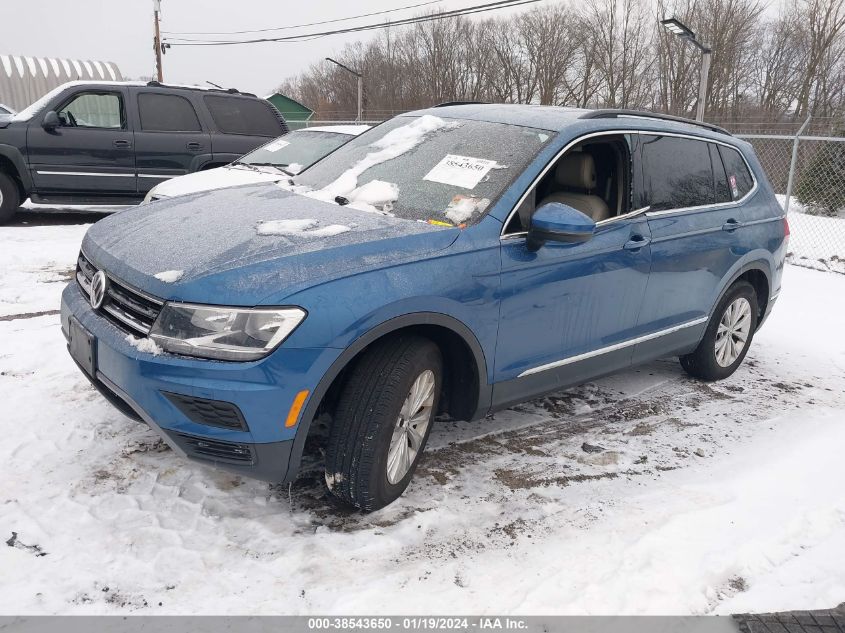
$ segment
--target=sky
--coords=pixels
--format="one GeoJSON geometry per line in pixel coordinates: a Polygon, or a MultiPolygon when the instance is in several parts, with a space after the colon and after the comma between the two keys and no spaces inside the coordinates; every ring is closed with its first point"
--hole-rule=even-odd
{"type": "MultiPolygon", "coordinates": [[[[67,2],[52,0],[29,0],[15,3],[15,13],[6,13],[0,23],[0,54],[71,58],[115,62],[127,80],[153,76],[155,71],[153,48],[153,0],[74,0],[67,2]]],[[[345,43],[373,37],[374,31],[357,34],[337,35],[299,43],[266,43],[250,45],[211,47],[172,47],[163,59],[165,82],[203,84],[208,81],[266,96],[286,78],[307,69],[311,64],[340,51],[345,43]]],[[[162,30],[186,32],[230,31],[294,25],[357,15],[420,3],[426,0],[361,0],[354,2],[339,0],[309,0],[305,2],[280,0],[162,0],[162,30]]],[[[480,4],[486,0],[442,0],[435,5],[346,22],[279,33],[279,35],[360,25],[407,17],[428,9],[454,9],[480,4]]]]}

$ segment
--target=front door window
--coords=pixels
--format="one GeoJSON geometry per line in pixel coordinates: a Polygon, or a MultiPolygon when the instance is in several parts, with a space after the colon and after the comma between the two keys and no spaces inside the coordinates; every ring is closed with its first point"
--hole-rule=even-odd
{"type": "Polygon", "coordinates": [[[119,95],[112,93],[84,93],[76,96],[57,112],[62,127],[75,128],[120,129],[125,128],[125,118],[123,114],[122,101],[119,95]]]}

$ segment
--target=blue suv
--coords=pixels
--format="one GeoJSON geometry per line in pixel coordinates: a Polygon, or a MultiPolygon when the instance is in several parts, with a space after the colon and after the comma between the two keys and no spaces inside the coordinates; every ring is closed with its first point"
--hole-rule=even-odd
{"type": "Polygon", "coordinates": [[[786,219],[750,146],[718,127],[649,113],[536,106],[461,104],[419,111],[396,117],[356,138],[288,182],[251,185],[177,197],[112,215],[91,227],[83,241],[75,279],[63,292],[61,321],[71,355],[101,393],[125,413],[149,424],[181,455],[271,482],[289,482],[305,468],[323,467],[328,487],[336,496],[364,510],[380,509],[407,488],[437,416],[474,420],[507,406],[660,357],[677,356],[687,373],[708,381],[733,374],[779,293],[788,236],[786,219]]]}

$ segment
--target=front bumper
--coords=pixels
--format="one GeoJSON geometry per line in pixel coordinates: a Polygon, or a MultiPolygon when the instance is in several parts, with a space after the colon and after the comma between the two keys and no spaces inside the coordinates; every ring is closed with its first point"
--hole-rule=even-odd
{"type": "Polygon", "coordinates": [[[72,281],[62,294],[61,323],[65,338],[69,337],[71,316],[95,337],[95,376],[79,368],[109,401],[128,416],[146,422],[179,454],[204,463],[266,481],[283,482],[292,480],[297,475],[289,467],[295,438],[300,425],[285,426],[287,415],[297,393],[306,389],[312,392],[325,372],[341,351],[330,349],[277,349],[267,357],[254,362],[224,362],[190,358],[164,353],[156,355],[140,351],[129,343],[126,333],[94,311],[76,283],[72,281]]]}

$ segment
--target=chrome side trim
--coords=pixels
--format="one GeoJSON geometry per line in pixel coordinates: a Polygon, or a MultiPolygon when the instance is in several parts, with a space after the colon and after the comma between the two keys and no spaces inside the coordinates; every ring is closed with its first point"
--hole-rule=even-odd
{"type": "Polygon", "coordinates": [[[710,205],[650,212],[647,207],[633,211],[623,215],[610,218],[595,223],[599,226],[631,217],[644,212],[647,217],[657,217],[670,214],[692,212],[707,209],[727,207],[742,204],[758,190],[758,182],[755,174],[740,148],[733,144],[703,136],[673,132],[665,132],[654,130],[632,129],[614,129],[588,133],[580,136],[567,143],[548,163],[535,178],[515,204],[503,223],[500,234],[500,238],[527,234],[523,232],[506,234],[504,232],[512,218],[526,198],[540,180],[544,177],[559,158],[575,145],[587,139],[602,136],[626,134],[637,135],[669,136],[689,139],[712,143],[725,146],[738,152],[742,158],[753,180],[753,186],[745,196],[738,200],[710,205]]]}
{"type": "Polygon", "coordinates": [[[555,368],[591,358],[618,350],[650,340],[674,333],[683,329],[696,326],[709,320],[709,316],[704,316],[699,318],[665,329],[612,345],[601,348],[525,370],[517,376],[519,378],[531,375],[555,368]]]}
{"type": "Polygon", "coordinates": [[[36,173],[40,175],[52,175],[75,176],[107,177],[135,177],[134,173],[130,174],[95,172],[60,171],[43,171],[37,170],[36,173]]]}
{"type": "Polygon", "coordinates": [[[167,174],[169,175],[161,174],[143,174],[139,173],[138,176],[140,178],[166,179],[174,178],[179,176],[181,174],[167,174]]]}

